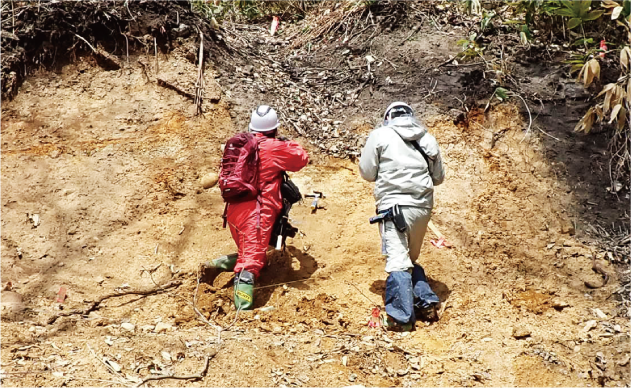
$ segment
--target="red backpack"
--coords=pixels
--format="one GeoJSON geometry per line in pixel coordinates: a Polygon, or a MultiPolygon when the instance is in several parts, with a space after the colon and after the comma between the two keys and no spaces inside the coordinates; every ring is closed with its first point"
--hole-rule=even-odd
{"type": "Polygon", "coordinates": [[[227,141],[221,161],[219,180],[219,184],[222,196],[226,203],[238,203],[256,199],[259,194],[258,177],[259,155],[258,153],[259,141],[256,136],[250,133],[239,133],[227,141]]]}

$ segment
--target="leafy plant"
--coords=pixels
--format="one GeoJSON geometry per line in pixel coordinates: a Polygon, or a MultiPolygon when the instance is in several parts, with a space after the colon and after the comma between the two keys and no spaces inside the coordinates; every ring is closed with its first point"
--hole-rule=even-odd
{"type": "Polygon", "coordinates": [[[561,3],[563,7],[556,10],[555,13],[561,16],[566,16],[570,18],[568,22],[568,28],[571,29],[580,26],[585,22],[595,20],[601,17],[604,11],[600,10],[596,10],[590,11],[592,1],[590,0],[575,1],[567,0],[562,0],[561,3]]]}
{"type": "Polygon", "coordinates": [[[495,11],[490,11],[488,12],[485,10],[481,19],[480,24],[480,30],[483,34],[490,26],[492,26],[491,22],[493,18],[495,18],[497,15],[495,11]]]}
{"type": "MultiPolygon", "coordinates": [[[[605,85],[597,97],[602,98],[602,102],[598,103],[590,108],[576,126],[574,131],[589,133],[595,123],[606,122],[610,125],[615,124],[615,131],[610,143],[611,158],[609,162],[610,166],[610,177],[613,188],[622,176],[628,176],[631,165],[631,156],[629,152],[629,143],[631,139],[631,48],[627,45],[620,50],[619,60],[621,72],[620,76],[616,82],[605,85]]],[[[587,88],[592,81],[600,75],[600,67],[595,57],[586,63],[580,73],[578,79],[587,88]]],[[[631,21],[626,23],[631,25],[631,21]]]]}
{"type": "Polygon", "coordinates": [[[462,52],[458,55],[464,59],[470,59],[479,55],[481,56],[483,54],[485,47],[479,45],[476,41],[477,35],[476,33],[472,33],[468,39],[462,39],[456,42],[456,44],[462,47],[462,52]]]}
{"type": "Polygon", "coordinates": [[[524,13],[525,22],[527,26],[534,26],[537,17],[546,16],[551,16],[555,15],[560,6],[559,1],[531,0],[520,0],[516,7],[516,13],[524,13]]]}

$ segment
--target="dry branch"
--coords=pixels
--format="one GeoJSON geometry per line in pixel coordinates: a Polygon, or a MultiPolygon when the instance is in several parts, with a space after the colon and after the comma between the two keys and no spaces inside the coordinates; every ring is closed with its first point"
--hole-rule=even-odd
{"type": "Polygon", "coordinates": [[[215,357],[218,354],[220,347],[219,347],[208,355],[204,366],[202,370],[198,374],[190,375],[176,376],[178,375],[164,375],[150,376],[145,378],[139,383],[134,387],[139,387],[150,381],[162,380],[166,379],[187,380],[199,380],[205,377],[207,373],[211,359],[215,357]]]}
{"type": "Polygon", "coordinates": [[[110,298],[128,295],[140,295],[144,296],[156,294],[164,292],[167,289],[179,286],[182,282],[179,280],[173,280],[163,285],[145,290],[132,290],[112,293],[101,297],[95,301],[91,302],[84,310],[74,310],[72,311],[59,313],[49,318],[46,324],[52,324],[59,318],[74,315],[86,315],[100,307],[100,303],[110,298]]]}
{"type": "Polygon", "coordinates": [[[173,85],[162,79],[158,78],[156,78],[157,82],[158,85],[174,91],[183,96],[191,100],[196,100],[196,96],[181,89],[176,86],[173,85]]]}

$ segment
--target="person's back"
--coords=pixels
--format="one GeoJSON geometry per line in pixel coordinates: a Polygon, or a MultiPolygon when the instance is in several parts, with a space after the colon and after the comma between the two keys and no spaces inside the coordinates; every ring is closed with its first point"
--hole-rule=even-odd
{"type": "Polygon", "coordinates": [[[416,319],[414,308],[419,308],[423,317],[432,320],[435,316],[436,306],[439,300],[429,286],[422,267],[416,263],[431,214],[434,186],[442,183],[445,173],[436,139],[428,133],[424,125],[415,118],[413,111],[407,104],[398,102],[389,105],[384,118],[384,125],[371,132],[362,152],[359,167],[361,176],[368,181],[375,182],[374,195],[381,225],[380,231],[382,238],[382,253],[386,255],[386,271],[389,275],[386,285],[386,315],[384,322],[387,326],[411,329],[416,319]]]}
{"type": "Polygon", "coordinates": [[[427,132],[425,126],[413,117],[397,117],[371,132],[362,154],[359,166],[362,177],[367,180],[375,182],[374,194],[379,208],[388,208],[394,205],[433,208],[433,187],[443,182],[444,172],[437,142],[433,136],[427,132]],[[416,148],[410,143],[415,142],[424,149],[429,159],[429,166],[416,148]]]}

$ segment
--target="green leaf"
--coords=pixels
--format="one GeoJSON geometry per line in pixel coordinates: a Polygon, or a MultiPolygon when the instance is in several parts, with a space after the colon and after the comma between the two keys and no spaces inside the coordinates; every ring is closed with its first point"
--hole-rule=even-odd
{"type": "Polygon", "coordinates": [[[496,97],[501,101],[503,101],[507,99],[508,97],[507,92],[508,94],[508,90],[504,88],[500,87],[498,87],[497,89],[496,87],[495,93],[496,97]]]}
{"type": "Polygon", "coordinates": [[[595,20],[601,17],[604,12],[605,11],[599,10],[595,10],[597,11],[592,11],[587,14],[584,16],[582,18],[583,21],[590,21],[595,20]]]}
{"type": "Polygon", "coordinates": [[[592,43],[593,45],[593,39],[591,38],[585,39],[581,38],[572,43],[572,46],[581,46],[585,44],[591,45],[592,43]]]}
{"type": "Polygon", "coordinates": [[[578,26],[582,23],[582,20],[578,18],[573,18],[569,20],[568,25],[568,29],[572,29],[578,26]]]}
{"type": "Polygon", "coordinates": [[[575,17],[580,15],[575,15],[575,13],[571,10],[566,8],[562,8],[555,11],[556,16],[557,15],[571,17],[575,17]]]}
{"type": "Polygon", "coordinates": [[[586,15],[590,8],[592,1],[590,0],[582,0],[580,1],[574,1],[575,6],[578,5],[579,14],[584,20],[584,15],[586,15]]]}
{"type": "Polygon", "coordinates": [[[582,63],[578,63],[573,65],[572,65],[570,69],[570,73],[574,73],[581,70],[583,66],[583,64],[582,63]]]}
{"type": "Polygon", "coordinates": [[[570,0],[561,0],[561,4],[567,8],[568,9],[572,11],[575,9],[575,2],[570,0]]]}

